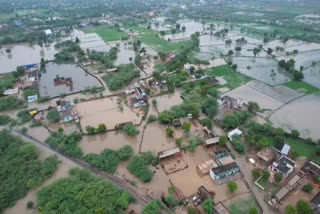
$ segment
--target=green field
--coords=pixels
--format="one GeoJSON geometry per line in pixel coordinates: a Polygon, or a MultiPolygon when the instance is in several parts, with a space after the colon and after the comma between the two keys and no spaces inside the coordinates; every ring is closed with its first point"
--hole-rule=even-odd
{"type": "Polygon", "coordinates": [[[296,90],[300,92],[307,93],[312,93],[319,92],[320,90],[320,89],[317,88],[305,82],[299,81],[292,81],[294,82],[289,82],[284,84],[284,86],[285,86],[292,89],[296,90]]]}
{"type": "Polygon", "coordinates": [[[105,25],[101,25],[101,26],[92,27],[83,29],[84,32],[87,33],[96,33],[106,42],[116,41],[121,40],[121,37],[128,37],[128,35],[126,33],[119,31],[116,29],[110,26],[105,25]]]}
{"type": "Polygon", "coordinates": [[[223,76],[224,78],[227,82],[227,84],[218,87],[226,87],[230,89],[233,89],[239,87],[239,86],[252,80],[253,79],[249,77],[239,73],[232,70],[229,65],[222,65],[224,66],[220,66],[210,69],[206,70],[206,73],[211,76],[223,76]]]}
{"type": "Polygon", "coordinates": [[[246,200],[237,201],[232,204],[228,207],[232,214],[248,214],[250,209],[255,207],[256,208],[258,209],[257,205],[255,201],[251,196],[250,199],[246,200]]]}

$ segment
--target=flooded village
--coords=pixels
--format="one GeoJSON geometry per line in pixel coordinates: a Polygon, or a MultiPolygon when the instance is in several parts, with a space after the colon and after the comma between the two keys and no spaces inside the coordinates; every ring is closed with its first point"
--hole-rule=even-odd
{"type": "MultiPolygon", "coordinates": [[[[270,31],[271,27],[261,19],[256,30],[254,24],[218,20],[211,18],[197,18],[185,10],[189,6],[171,3],[166,7],[134,15],[122,16],[111,13],[93,18],[82,18],[80,22],[69,26],[41,28],[41,44],[19,43],[0,45],[0,145],[6,153],[0,154],[0,159],[8,166],[16,161],[13,154],[26,160],[34,159],[43,169],[48,159],[55,157],[57,162],[51,164],[47,173],[40,171],[43,180],[38,180],[30,175],[14,200],[4,200],[0,212],[5,214],[26,213],[111,213],[146,214],[169,213],[186,214],[199,213],[232,214],[291,213],[306,214],[319,213],[320,201],[320,41],[301,39],[280,34],[257,34],[262,30],[270,31]],[[78,182],[79,188],[69,189],[68,182],[78,182]],[[15,142],[16,148],[10,148],[9,141],[15,142]],[[65,205],[67,201],[74,206],[65,205]]],[[[319,17],[298,15],[295,22],[314,23],[319,17]]],[[[9,182],[9,177],[19,173],[6,170],[0,171],[4,183],[9,182]]],[[[3,198],[9,197],[13,190],[4,188],[3,198]]],[[[32,168],[19,169],[28,175],[32,168]]],[[[193,7],[207,5],[201,1],[193,7]]],[[[14,24],[19,27],[21,19],[14,24]]]]}

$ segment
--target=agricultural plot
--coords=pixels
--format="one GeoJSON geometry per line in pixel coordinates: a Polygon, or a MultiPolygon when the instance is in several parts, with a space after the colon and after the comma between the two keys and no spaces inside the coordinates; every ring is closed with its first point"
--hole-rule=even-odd
{"type": "Polygon", "coordinates": [[[106,42],[114,41],[118,41],[121,40],[121,37],[126,37],[128,36],[126,33],[119,31],[116,29],[110,26],[106,25],[101,25],[95,27],[85,28],[83,31],[86,33],[96,33],[106,42]]]}
{"type": "Polygon", "coordinates": [[[287,82],[291,80],[291,76],[287,73],[278,67],[278,62],[275,60],[271,58],[257,58],[251,57],[253,58],[243,57],[234,57],[233,59],[233,63],[238,65],[238,71],[243,74],[265,83],[273,86],[287,82]]]}
{"type": "Polygon", "coordinates": [[[311,51],[299,53],[295,55],[278,57],[277,60],[279,61],[283,59],[286,60],[286,61],[291,59],[291,58],[295,60],[295,67],[298,71],[300,68],[300,66],[304,66],[302,67],[306,68],[310,67],[313,63],[318,62],[320,62],[320,50],[313,50],[315,51],[311,51]]]}
{"type": "Polygon", "coordinates": [[[307,95],[291,102],[275,112],[270,118],[270,119],[275,126],[284,128],[287,132],[295,129],[299,131],[301,137],[305,138],[320,139],[319,125],[320,127],[320,116],[319,112],[320,100],[320,96],[312,94],[311,95],[307,95]]]}
{"type": "Polygon", "coordinates": [[[308,68],[303,71],[304,75],[304,80],[302,81],[309,83],[309,84],[318,88],[320,88],[320,63],[318,63],[314,66],[312,66],[308,68]]]}

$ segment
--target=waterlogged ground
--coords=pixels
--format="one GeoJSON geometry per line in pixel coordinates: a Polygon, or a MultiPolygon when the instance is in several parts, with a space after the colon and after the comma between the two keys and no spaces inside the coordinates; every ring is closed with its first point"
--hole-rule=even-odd
{"type": "Polygon", "coordinates": [[[20,43],[22,44],[3,45],[1,49],[0,50],[0,74],[7,73],[14,71],[15,71],[18,66],[19,66],[36,63],[40,63],[41,58],[45,58],[47,60],[52,60],[54,59],[54,55],[59,51],[53,47],[55,43],[48,44],[41,47],[40,46],[36,44],[32,45],[25,43],[20,43]],[[5,49],[10,49],[11,51],[10,53],[6,53],[5,49]]]}

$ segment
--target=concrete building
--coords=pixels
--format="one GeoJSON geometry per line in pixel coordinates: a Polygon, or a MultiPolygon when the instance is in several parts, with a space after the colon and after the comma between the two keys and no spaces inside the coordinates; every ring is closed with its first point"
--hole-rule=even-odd
{"type": "Polygon", "coordinates": [[[282,174],[284,178],[288,177],[294,170],[296,166],[296,162],[287,157],[283,155],[278,161],[273,162],[273,163],[269,168],[272,172],[277,173],[279,173],[278,172],[282,174]]]}
{"type": "Polygon", "coordinates": [[[234,174],[240,171],[240,169],[236,162],[232,162],[232,163],[226,165],[222,165],[216,168],[211,169],[209,173],[211,178],[214,180],[222,179],[223,178],[234,174]]]}
{"type": "Polygon", "coordinates": [[[242,135],[242,131],[238,128],[237,128],[233,130],[228,133],[228,138],[231,142],[232,141],[232,137],[235,135],[237,135],[241,136],[242,135]]]}

